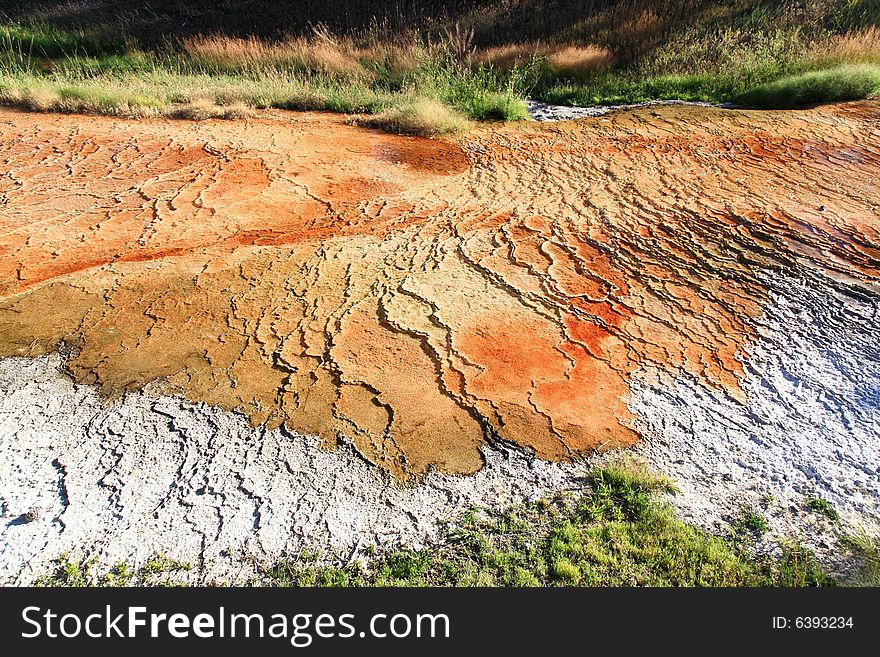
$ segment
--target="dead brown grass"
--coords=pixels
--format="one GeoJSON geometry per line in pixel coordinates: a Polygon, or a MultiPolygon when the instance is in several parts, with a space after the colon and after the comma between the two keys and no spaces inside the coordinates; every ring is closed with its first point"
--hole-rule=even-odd
{"type": "Polygon", "coordinates": [[[647,8],[636,14],[630,19],[622,23],[619,29],[622,38],[636,38],[656,33],[662,29],[663,24],[656,12],[652,8],[647,8]]]}
{"type": "Polygon", "coordinates": [[[861,31],[853,31],[833,38],[826,46],[826,55],[844,62],[855,63],[867,61],[880,61],[880,28],[875,26],[861,31]]]}
{"type": "Polygon", "coordinates": [[[473,59],[474,63],[481,65],[491,65],[501,70],[509,70],[517,66],[522,66],[540,53],[540,45],[533,43],[516,43],[482,49],[476,52],[473,59]]]}
{"type": "Polygon", "coordinates": [[[360,62],[369,62],[380,65],[383,69],[383,75],[391,79],[401,80],[407,75],[419,69],[429,57],[430,50],[415,41],[408,42],[404,41],[397,43],[388,43],[374,42],[367,45],[351,45],[350,54],[360,62]]]}
{"type": "Polygon", "coordinates": [[[316,31],[311,38],[288,39],[278,42],[268,42],[253,37],[241,38],[218,35],[191,37],[183,41],[183,49],[193,62],[210,70],[219,70],[224,72],[263,73],[289,70],[302,71],[316,71],[335,77],[360,77],[367,74],[351,44],[336,40],[326,33],[316,31]]]}
{"type": "MultiPolygon", "coordinates": [[[[661,42],[664,33],[674,33],[683,26],[668,12],[669,7],[657,7],[655,3],[646,3],[642,0],[632,0],[613,5],[608,11],[596,16],[600,20],[594,27],[598,36],[604,32],[606,36],[602,40],[613,48],[618,61],[635,61],[661,42]]],[[[680,6],[677,11],[682,12],[680,6]]]]}
{"type": "Polygon", "coordinates": [[[613,60],[613,56],[610,50],[604,47],[590,45],[584,47],[570,46],[561,48],[548,55],[548,63],[554,74],[564,77],[570,77],[589,72],[601,70],[609,66],[613,60]]]}
{"type": "Polygon", "coordinates": [[[191,37],[182,41],[182,49],[193,64],[212,72],[256,74],[299,73],[319,73],[338,79],[371,81],[377,76],[377,66],[385,78],[400,79],[419,68],[427,51],[419,42],[401,39],[396,42],[373,40],[359,43],[351,38],[332,35],[324,29],[316,28],[310,37],[289,38],[282,41],[272,42],[253,37],[241,38],[219,35],[191,37]]]}
{"type": "Polygon", "coordinates": [[[537,56],[545,59],[551,71],[556,75],[567,77],[575,77],[580,74],[601,70],[609,66],[613,60],[613,55],[610,49],[594,45],[579,46],[571,45],[547,45],[539,43],[511,44],[489,48],[477,52],[474,57],[474,62],[480,65],[490,65],[500,70],[506,71],[518,66],[523,66],[537,56]]]}

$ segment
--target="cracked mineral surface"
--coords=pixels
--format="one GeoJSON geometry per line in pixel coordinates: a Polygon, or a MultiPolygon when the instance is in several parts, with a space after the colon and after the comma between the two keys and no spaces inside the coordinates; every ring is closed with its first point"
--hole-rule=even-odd
{"type": "MultiPolygon", "coordinates": [[[[594,452],[633,446],[681,476],[696,475],[695,497],[713,494],[713,452],[757,477],[762,450],[804,475],[782,475],[792,492],[818,486],[861,515],[877,515],[880,260],[880,103],[863,102],[796,112],[753,112],[694,106],[648,106],[573,122],[485,126],[455,140],[437,141],[372,132],[323,114],[265,116],[245,122],[141,120],[0,112],[0,354],[21,369],[59,350],[68,355],[62,366],[77,384],[90,384],[112,405],[179,399],[244,415],[255,429],[230,429],[228,440],[303,440],[311,434],[332,451],[343,435],[360,455],[399,482],[489,471],[499,440],[526,449],[544,460],[565,462],[594,452]]],[[[19,375],[9,375],[2,439],[15,454],[39,418],[66,417],[61,410],[34,403],[31,421],[19,405],[30,388],[19,375]]],[[[73,423],[82,457],[124,460],[132,446],[91,454],[112,436],[139,432],[137,422],[122,418],[114,429],[79,416],[73,423]]],[[[205,445],[185,448],[175,483],[225,440],[226,423],[205,445]]],[[[47,448],[45,482],[69,480],[76,466],[56,454],[47,448]]],[[[127,523],[144,510],[120,500],[127,523]]],[[[82,399],[55,381],[60,400],[82,399]]],[[[469,502],[492,496],[478,485],[469,502]]],[[[15,497],[4,489],[4,515],[15,497]]]]}

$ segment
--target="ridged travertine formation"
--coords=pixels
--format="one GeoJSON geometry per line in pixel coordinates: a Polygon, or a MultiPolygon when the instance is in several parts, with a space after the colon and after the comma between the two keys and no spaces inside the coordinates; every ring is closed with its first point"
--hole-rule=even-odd
{"type": "Polygon", "coordinates": [[[639,439],[628,406],[631,374],[645,366],[692,374],[704,386],[742,397],[739,381],[757,318],[772,293],[773,272],[809,272],[874,295],[880,271],[880,211],[876,189],[880,170],[880,103],[860,103],[793,113],[761,113],[697,107],[647,108],[569,124],[486,126],[452,143],[374,133],[326,115],[267,117],[245,123],[148,121],[0,113],[0,355],[39,355],[67,345],[72,376],[113,396],[156,381],[187,398],[246,413],[252,422],[320,435],[330,447],[340,431],[369,459],[401,479],[426,472],[471,473],[482,467],[481,444],[495,437],[534,449],[543,458],[564,459],[592,450],[630,445],[639,439]]]}

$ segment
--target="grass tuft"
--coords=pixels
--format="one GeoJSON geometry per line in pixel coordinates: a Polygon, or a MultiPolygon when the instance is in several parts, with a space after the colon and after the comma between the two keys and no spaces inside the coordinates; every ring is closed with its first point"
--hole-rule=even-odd
{"type": "Polygon", "coordinates": [[[174,106],[165,113],[173,118],[186,119],[200,121],[212,118],[229,119],[244,119],[253,115],[253,108],[240,101],[226,105],[220,104],[208,98],[197,98],[189,102],[174,106]]]}
{"type": "Polygon", "coordinates": [[[742,533],[747,533],[757,537],[761,537],[769,531],[769,525],[763,514],[757,508],[747,507],[741,510],[738,516],[734,519],[733,526],[736,531],[742,533]]]}
{"type": "Polygon", "coordinates": [[[855,556],[857,571],[853,583],[859,586],[865,586],[876,587],[880,586],[880,534],[870,535],[863,530],[854,536],[849,536],[844,539],[844,544],[855,556]]]}
{"type": "Polygon", "coordinates": [[[428,136],[448,135],[466,130],[470,124],[463,116],[440,101],[427,99],[416,99],[372,116],[354,119],[359,124],[401,134],[428,136]]]}
{"type": "Polygon", "coordinates": [[[139,569],[133,569],[124,562],[117,563],[108,573],[100,575],[95,572],[96,558],[73,560],[65,553],[55,559],[55,571],[36,580],[35,585],[39,587],[81,587],[100,586],[115,587],[138,586],[172,586],[176,584],[166,576],[191,570],[191,564],[171,559],[160,553],[152,556],[139,569]]]}
{"type": "Polygon", "coordinates": [[[833,522],[837,522],[839,519],[839,515],[832,505],[826,500],[815,496],[809,498],[805,504],[806,509],[813,513],[824,516],[824,517],[833,522]]]}

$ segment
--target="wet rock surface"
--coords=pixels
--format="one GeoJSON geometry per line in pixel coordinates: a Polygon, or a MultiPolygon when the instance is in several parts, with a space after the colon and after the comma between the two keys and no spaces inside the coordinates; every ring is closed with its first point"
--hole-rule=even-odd
{"type": "Polygon", "coordinates": [[[597,117],[617,111],[649,107],[676,106],[709,107],[723,107],[728,108],[733,106],[729,104],[716,105],[708,103],[680,101],[675,100],[657,101],[625,105],[590,106],[586,107],[561,105],[554,105],[532,100],[527,100],[526,105],[530,116],[537,121],[563,121],[597,117]]]}

